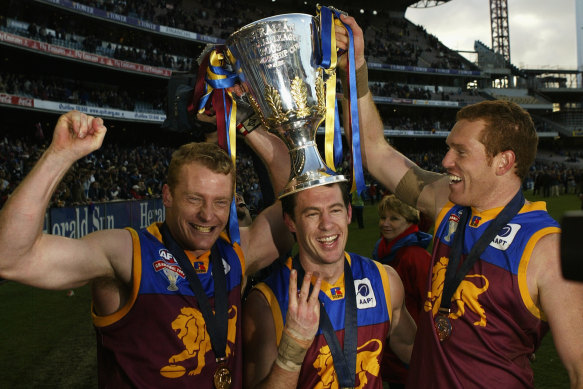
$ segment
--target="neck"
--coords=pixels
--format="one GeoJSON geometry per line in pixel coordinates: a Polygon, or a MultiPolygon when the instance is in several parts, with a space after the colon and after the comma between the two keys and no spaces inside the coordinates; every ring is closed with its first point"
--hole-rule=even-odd
{"type": "Polygon", "coordinates": [[[482,212],[492,209],[506,206],[513,198],[521,187],[520,185],[516,186],[517,185],[508,184],[503,188],[499,188],[490,192],[491,194],[487,200],[482,203],[478,205],[472,205],[477,211],[482,212]]]}
{"type": "Polygon", "coordinates": [[[344,271],[344,255],[342,256],[342,260],[340,260],[330,264],[316,263],[300,254],[299,256],[299,260],[305,272],[312,272],[312,274],[319,274],[323,280],[329,283],[329,284],[333,284],[340,278],[344,271]]]}

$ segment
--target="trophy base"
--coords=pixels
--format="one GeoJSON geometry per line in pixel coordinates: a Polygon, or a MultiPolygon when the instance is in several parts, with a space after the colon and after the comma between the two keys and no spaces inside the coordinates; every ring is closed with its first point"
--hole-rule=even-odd
{"type": "Polygon", "coordinates": [[[278,198],[280,199],[291,194],[299,192],[303,190],[319,186],[348,181],[343,175],[326,175],[322,174],[318,176],[309,175],[311,176],[307,178],[305,177],[297,177],[293,179],[286,185],[281,193],[278,198]]]}

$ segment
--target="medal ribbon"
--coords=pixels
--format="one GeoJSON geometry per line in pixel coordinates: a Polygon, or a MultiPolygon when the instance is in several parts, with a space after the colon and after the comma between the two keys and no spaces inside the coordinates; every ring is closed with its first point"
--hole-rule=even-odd
{"type": "MultiPolygon", "coordinates": [[[[357,318],[356,295],[352,270],[346,258],[344,260],[345,307],[344,330],[344,347],[342,348],[324,305],[320,299],[320,317],[319,326],[323,334],[330,349],[335,371],[337,375],[340,387],[345,388],[354,388],[355,384],[357,349],[357,318]]],[[[297,272],[298,291],[300,289],[305,273],[297,255],[292,259],[292,266],[297,272]]],[[[312,285],[310,285],[310,293],[312,289],[312,285]]]]}
{"type": "Polygon", "coordinates": [[[520,188],[514,197],[490,223],[478,240],[471,249],[464,262],[460,267],[460,262],[464,244],[464,235],[471,208],[467,207],[462,209],[459,223],[456,229],[450,257],[447,265],[443,291],[440,307],[440,311],[445,312],[449,312],[451,304],[451,299],[454,293],[463,279],[493,239],[500,231],[520,210],[526,201],[520,188]]]}
{"type": "Polygon", "coordinates": [[[197,274],[184,251],[173,238],[166,223],[162,223],[160,230],[164,245],[168,248],[180,266],[187,278],[193,291],[206,325],[206,329],[209,335],[212,347],[217,361],[226,358],[226,353],[228,330],[228,307],[227,288],[225,271],[220,253],[216,243],[212,246],[211,250],[209,271],[211,271],[214,283],[215,311],[214,315],[208,297],[197,274]]]}

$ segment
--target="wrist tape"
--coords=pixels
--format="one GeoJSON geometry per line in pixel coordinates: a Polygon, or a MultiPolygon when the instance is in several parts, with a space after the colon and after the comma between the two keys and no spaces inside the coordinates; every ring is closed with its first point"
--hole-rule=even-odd
{"type": "Polygon", "coordinates": [[[244,120],[236,126],[239,133],[245,136],[247,135],[255,129],[260,125],[262,124],[260,119],[258,115],[254,112],[251,116],[244,120]]]}
{"type": "Polygon", "coordinates": [[[306,352],[312,343],[313,339],[301,339],[301,337],[295,336],[295,331],[291,331],[284,327],[278,350],[278,355],[275,363],[281,368],[288,371],[300,371],[306,352]]]}
{"type": "MultiPolygon", "coordinates": [[[[367,63],[365,62],[361,67],[356,70],[356,84],[357,98],[360,98],[364,96],[369,92],[368,79],[368,72],[367,63]]],[[[344,98],[346,99],[348,98],[347,94],[349,90],[349,86],[347,73],[344,70],[338,69],[338,75],[340,78],[343,90],[344,98]]]]}

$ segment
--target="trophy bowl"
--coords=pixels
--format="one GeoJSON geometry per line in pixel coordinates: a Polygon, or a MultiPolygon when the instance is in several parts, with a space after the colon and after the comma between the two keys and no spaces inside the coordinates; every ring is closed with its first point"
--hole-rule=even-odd
{"type": "Polygon", "coordinates": [[[326,165],[319,154],[315,140],[317,129],[326,116],[325,87],[325,79],[329,73],[317,65],[321,54],[319,30],[317,19],[307,14],[283,14],[259,20],[240,28],[226,39],[227,55],[233,69],[238,75],[247,99],[268,130],[283,140],[289,150],[291,165],[290,178],[279,198],[308,188],[348,180],[342,175],[338,175],[326,165]]]}

